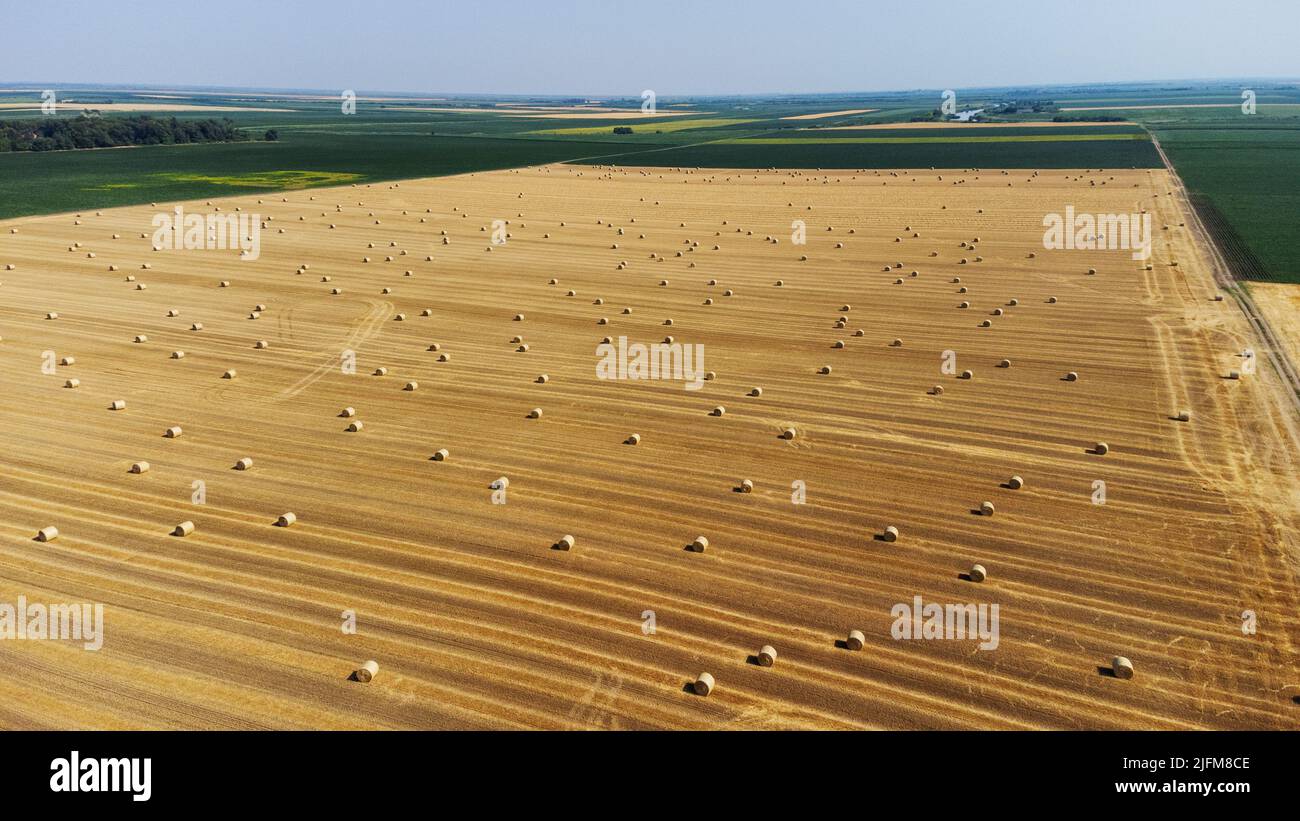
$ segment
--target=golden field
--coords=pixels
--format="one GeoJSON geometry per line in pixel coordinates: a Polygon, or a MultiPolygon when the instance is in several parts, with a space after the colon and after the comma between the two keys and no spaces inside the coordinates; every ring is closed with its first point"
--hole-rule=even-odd
{"type": "Polygon", "coordinates": [[[7,431],[0,485],[0,601],[103,602],[106,634],[99,652],[68,641],[0,641],[0,727],[21,728],[1294,728],[1300,715],[1297,434],[1272,369],[1229,381],[1251,334],[1231,299],[1220,302],[1164,171],[749,172],[550,166],[443,178],[185,203],[190,213],[256,213],[267,220],[256,262],[219,250],[151,251],[152,218],[175,203],[0,222],[0,406],[7,431]],[[1073,205],[1078,212],[1155,211],[1152,271],[1123,251],[1044,251],[1042,217],[1073,205]],[[694,393],[676,381],[599,381],[595,348],[604,335],[650,344],[666,335],[703,348],[712,379],[694,393]],[[895,641],[890,609],[919,595],[927,602],[998,604],[1001,643],[986,652],[970,640],[895,641]],[[1116,654],[1133,660],[1131,681],[1102,674],[1116,654]],[[368,685],[348,678],[368,658],[382,669],[368,685]],[[702,670],[717,680],[708,698],[688,688],[702,670]],[[771,669],[749,660],[766,643],[780,651],[771,669]],[[490,482],[508,476],[507,503],[494,505],[490,482]],[[837,646],[855,628],[866,636],[860,653],[837,646]],[[491,245],[492,221],[509,219],[507,242],[491,245]],[[945,350],[972,379],[941,373],[945,350]],[[989,570],[982,585],[960,577],[977,561],[989,570]],[[807,245],[791,244],[791,222],[806,221],[807,245]],[[42,372],[45,351],[76,363],[42,372]],[[356,374],[339,367],[343,351],[356,351],[356,374]],[[1247,609],[1259,618],[1254,636],[1240,629],[1247,609]],[[192,504],[193,482],[205,482],[206,504],[192,504]],[[356,634],[342,631],[343,611],[356,612],[356,634]],[[700,534],[711,542],[703,554],[684,549],[700,534]],[[48,525],[62,533],[55,542],[33,540],[48,525]],[[1093,504],[1095,481],[1106,482],[1106,504],[1093,504]],[[806,503],[792,504],[793,482],[806,486],[806,503]],[[892,524],[897,543],[874,538],[892,524]]]}

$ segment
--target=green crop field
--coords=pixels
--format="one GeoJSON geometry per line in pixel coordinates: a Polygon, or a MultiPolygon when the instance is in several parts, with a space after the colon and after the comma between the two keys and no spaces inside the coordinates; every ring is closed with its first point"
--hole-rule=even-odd
{"type": "MultiPolygon", "coordinates": [[[[1300,206],[1300,88],[1283,83],[1257,88],[1257,115],[1246,116],[1240,110],[1241,88],[1204,82],[962,91],[962,108],[990,108],[1007,127],[985,130],[962,124],[907,128],[913,118],[931,119],[939,100],[937,92],[701,98],[660,102],[661,110],[690,112],[680,117],[573,116],[570,107],[583,101],[499,98],[359,100],[354,115],[342,115],[338,99],[250,92],[169,96],[164,102],[227,107],[234,111],[159,112],[157,118],[230,118],[253,139],[243,142],[73,151],[0,153],[0,218],[139,203],[432,176],[563,161],[641,166],[832,168],[1065,168],[1160,167],[1146,128],[1157,137],[1191,191],[1195,202],[1244,275],[1300,282],[1300,252],[1289,237],[1300,206]],[[1015,123],[1053,119],[1121,118],[1130,122],[1015,127],[1015,123]],[[510,114],[497,104],[554,109],[556,117],[510,114]],[[783,119],[812,113],[873,109],[869,112],[806,120],[783,119]],[[998,107],[1006,99],[1038,101],[1038,106],[998,107]],[[899,127],[877,132],[854,127],[885,122],[899,127]],[[269,128],[278,132],[278,142],[260,139],[269,128]],[[1208,106],[1214,107],[1142,108],[1136,106],[1208,106]],[[613,133],[624,125],[632,134],[613,133]]],[[[143,91],[95,89],[60,90],[60,100],[74,101],[68,116],[111,103],[156,104],[161,100],[143,91]]],[[[35,91],[0,93],[0,103],[21,103],[27,110],[0,108],[0,120],[35,119],[40,100],[35,91]]],[[[639,98],[602,100],[606,107],[639,112],[639,98]]]]}
{"type": "MultiPolygon", "coordinates": [[[[1160,142],[1221,245],[1229,255],[1236,274],[1245,277],[1300,283],[1300,251],[1294,240],[1296,217],[1300,212],[1300,105],[1259,105],[1254,115],[1243,114],[1239,99],[1227,107],[1127,110],[1122,112],[1145,125],[1160,142]]],[[[1260,92],[1260,102],[1271,98],[1260,92]]]]}
{"type": "Polygon", "coordinates": [[[629,166],[669,165],[699,167],[778,168],[1008,168],[1161,167],[1160,159],[1149,140],[1119,139],[1084,141],[990,141],[966,139],[929,142],[906,140],[895,142],[864,142],[851,139],[767,140],[760,138],[721,141],[652,151],[603,156],[598,162],[629,166]]]}
{"type": "Polygon", "coordinates": [[[1121,134],[1077,134],[1059,135],[1053,134],[1013,135],[991,134],[982,133],[940,136],[909,136],[905,137],[887,136],[862,137],[856,136],[819,137],[741,138],[724,140],[719,142],[752,145],[792,145],[861,143],[866,144],[930,144],[947,143],[956,144],[1054,142],[1080,142],[1118,140],[1132,140],[1145,141],[1150,139],[1145,133],[1121,134]]]}
{"type": "Polygon", "coordinates": [[[53,213],[157,201],[168,201],[293,188],[456,174],[470,171],[525,166],[608,152],[607,146],[583,143],[484,137],[304,133],[284,134],[279,142],[226,143],[52,152],[14,152],[0,154],[0,218],[37,213],[53,213]]]}

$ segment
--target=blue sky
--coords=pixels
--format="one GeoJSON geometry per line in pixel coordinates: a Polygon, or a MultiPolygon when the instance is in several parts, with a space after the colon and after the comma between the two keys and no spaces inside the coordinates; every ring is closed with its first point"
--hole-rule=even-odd
{"type": "Polygon", "coordinates": [[[454,2],[407,0],[264,2],[0,0],[0,82],[105,83],[521,94],[639,95],[647,87],[662,96],[686,94],[860,91],[1194,78],[1300,77],[1300,2],[1208,0],[940,1],[734,0],[604,0],[461,0],[454,2]]]}

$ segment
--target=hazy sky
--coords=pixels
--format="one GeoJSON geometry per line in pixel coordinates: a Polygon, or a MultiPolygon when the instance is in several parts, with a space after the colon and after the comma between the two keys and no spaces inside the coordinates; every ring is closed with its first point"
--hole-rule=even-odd
{"type": "Polygon", "coordinates": [[[769,92],[857,91],[1218,77],[1294,77],[1300,74],[1300,0],[944,0],[716,0],[454,0],[283,1],[0,0],[0,82],[103,83],[452,92],[639,96],[647,88],[661,95],[769,92]]]}

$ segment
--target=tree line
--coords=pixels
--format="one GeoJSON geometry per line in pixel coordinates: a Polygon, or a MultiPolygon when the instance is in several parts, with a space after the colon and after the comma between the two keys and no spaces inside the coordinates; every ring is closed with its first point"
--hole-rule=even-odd
{"type": "MultiPolygon", "coordinates": [[[[250,138],[229,119],[180,120],[174,117],[161,119],[146,115],[107,118],[83,115],[76,117],[51,118],[39,120],[0,120],[0,151],[45,151],[113,147],[244,141],[250,138]]],[[[269,131],[265,139],[277,139],[279,134],[272,137],[269,131]]]]}

